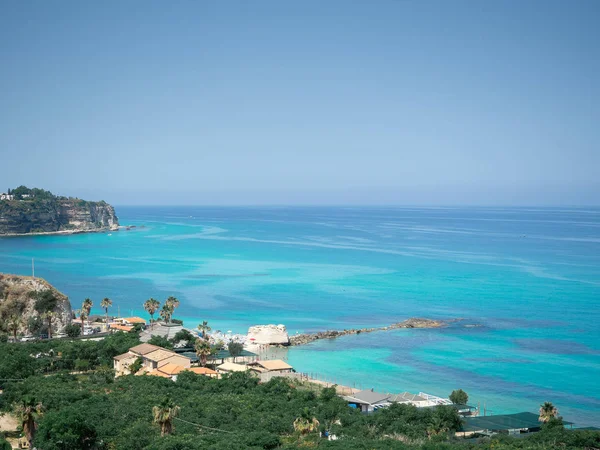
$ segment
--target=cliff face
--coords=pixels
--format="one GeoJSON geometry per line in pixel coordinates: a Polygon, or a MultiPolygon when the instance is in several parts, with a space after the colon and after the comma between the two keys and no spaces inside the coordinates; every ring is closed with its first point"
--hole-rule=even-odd
{"type": "Polygon", "coordinates": [[[4,274],[0,273],[0,323],[5,326],[10,322],[10,318],[14,316],[19,317],[19,333],[29,333],[30,319],[39,319],[46,323],[46,319],[41,317],[40,313],[36,311],[35,306],[39,293],[50,291],[56,299],[56,305],[53,309],[52,328],[53,333],[64,332],[66,326],[71,323],[72,314],[71,305],[67,297],[43,279],[30,277],[4,274]]]}
{"type": "Polygon", "coordinates": [[[46,232],[71,231],[75,232],[96,231],[107,229],[114,229],[119,226],[118,219],[112,206],[104,202],[90,202],[76,199],[57,198],[46,200],[22,200],[0,201],[0,235],[15,234],[24,234],[46,232]]]}

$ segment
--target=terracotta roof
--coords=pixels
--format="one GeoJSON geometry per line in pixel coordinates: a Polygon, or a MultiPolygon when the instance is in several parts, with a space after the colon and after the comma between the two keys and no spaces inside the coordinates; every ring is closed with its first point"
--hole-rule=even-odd
{"type": "Polygon", "coordinates": [[[253,365],[258,365],[270,371],[285,370],[289,370],[293,367],[282,360],[266,360],[264,361],[258,361],[250,364],[253,365]]]}
{"type": "Polygon", "coordinates": [[[243,372],[247,370],[247,366],[230,362],[225,362],[225,363],[218,366],[217,369],[222,370],[229,372],[243,372]]]}
{"type": "Polygon", "coordinates": [[[135,373],[135,376],[141,376],[147,374],[150,370],[148,368],[144,367],[143,366],[140,370],[135,373]]]}
{"type": "Polygon", "coordinates": [[[151,344],[144,343],[131,348],[130,349],[129,351],[140,355],[144,355],[157,350],[161,349],[162,348],[151,344]]]}
{"type": "Polygon", "coordinates": [[[134,317],[130,317],[124,318],[121,320],[131,323],[141,323],[145,324],[146,322],[146,320],[142,318],[135,316],[134,317]]]}
{"type": "Polygon", "coordinates": [[[118,361],[126,359],[129,357],[134,356],[129,353],[123,353],[125,354],[118,355],[113,358],[113,359],[118,361]]]}
{"type": "Polygon", "coordinates": [[[177,374],[183,370],[185,370],[186,369],[182,366],[174,363],[168,363],[158,369],[161,372],[169,375],[173,375],[177,374]]]}
{"type": "Polygon", "coordinates": [[[131,326],[116,324],[113,323],[108,326],[112,329],[115,329],[123,331],[131,331],[133,328],[133,326],[131,326]]]}
{"type": "Polygon", "coordinates": [[[147,372],[146,375],[163,377],[164,378],[171,378],[171,376],[167,374],[161,372],[157,370],[152,370],[154,371],[147,372]]]}
{"type": "Polygon", "coordinates": [[[182,355],[178,354],[172,354],[172,355],[162,360],[158,361],[158,366],[159,368],[166,364],[170,363],[174,363],[178,365],[183,365],[181,366],[187,367],[191,366],[191,360],[188,358],[182,355]]]}
{"type": "Polygon", "coordinates": [[[192,368],[185,369],[185,370],[201,375],[218,375],[218,372],[215,371],[211,369],[204,367],[194,367],[192,368]]]}
{"type": "MultiPolygon", "coordinates": [[[[159,347],[159,348],[155,350],[148,353],[144,354],[144,358],[156,362],[158,362],[177,355],[173,352],[159,347]]],[[[141,345],[145,345],[147,344],[143,344],[141,345]]]]}

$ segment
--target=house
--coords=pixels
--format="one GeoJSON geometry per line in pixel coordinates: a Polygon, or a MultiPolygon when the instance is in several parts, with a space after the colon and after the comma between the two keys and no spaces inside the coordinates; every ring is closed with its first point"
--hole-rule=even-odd
{"type": "Polygon", "coordinates": [[[145,325],[146,323],[145,319],[135,316],[131,317],[119,318],[114,319],[114,322],[120,323],[123,325],[134,325],[138,323],[145,325]]]}
{"type": "Polygon", "coordinates": [[[382,407],[386,407],[390,405],[388,400],[391,396],[390,394],[380,393],[370,390],[361,390],[349,396],[343,396],[342,398],[348,402],[351,407],[357,408],[364,412],[372,412],[382,407]]]}
{"type": "Polygon", "coordinates": [[[116,376],[130,374],[129,367],[133,362],[139,358],[142,360],[142,369],[138,373],[147,374],[170,364],[167,368],[167,372],[161,372],[171,376],[176,373],[168,373],[174,370],[173,366],[179,366],[183,369],[191,367],[191,360],[172,351],[150,344],[144,343],[131,348],[127,353],[113,357],[116,376]]]}
{"type": "Polygon", "coordinates": [[[169,350],[160,348],[152,352],[146,354],[142,356],[143,362],[144,367],[151,369],[157,369],[167,364],[172,363],[188,368],[191,367],[191,361],[187,358],[185,356],[179,355],[169,350]]]}
{"type": "Polygon", "coordinates": [[[244,372],[248,370],[247,366],[240,364],[230,362],[226,362],[216,367],[218,374],[237,372],[244,372]]]}
{"type": "Polygon", "coordinates": [[[259,373],[271,372],[272,373],[290,373],[293,371],[293,367],[282,360],[266,360],[262,361],[256,361],[248,364],[248,368],[253,371],[259,373]]]}
{"type": "Polygon", "coordinates": [[[400,394],[391,395],[388,400],[388,402],[393,403],[410,404],[419,407],[431,406],[429,400],[419,395],[406,392],[404,392],[400,394]]]}
{"type": "Polygon", "coordinates": [[[114,357],[113,359],[114,369],[116,373],[116,376],[126,375],[130,374],[129,366],[137,360],[138,356],[130,353],[126,353],[114,357]]]}
{"type": "Polygon", "coordinates": [[[12,195],[5,193],[0,193],[0,200],[14,200],[14,195],[12,195]]]}

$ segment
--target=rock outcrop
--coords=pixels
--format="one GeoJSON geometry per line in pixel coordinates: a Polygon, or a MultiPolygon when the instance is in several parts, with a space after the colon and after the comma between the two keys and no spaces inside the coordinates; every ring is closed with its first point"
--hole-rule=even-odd
{"type": "Polygon", "coordinates": [[[290,341],[285,325],[274,325],[259,325],[250,327],[247,336],[247,342],[258,344],[289,345],[290,341]]]}
{"type": "Polygon", "coordinates": [[[310,333],[294,335],[290,339],[290,345],[295,346],[302,345],[321,339],[330,339],[346,335],[366,333],[404,328],[437,328],[445,326],[450,322],[446,321],[418,318],[411,318],[404,321],[392,324],[385,327],[355,329],[339,330],[331,330],[314,333],[310,333]]]}
{"type": "Polygon", "coordinates": [[[41,193],[36,196],[19,199],[7,200],[0,200],[0,235],[19,235],[26,234],[67,232],[87,232],[117,229],[119,225],[118,220],[113,207],[104,201],[94,202],[71,198],[54,196],[47,191],[39,190],[29,190],[41,193]]]}
{"type": "Polygon", "coordinates": [[[28,329],[31,324],[30,319],[40,319],[46,327],[47,319],[41,317],[40,313],[34,308],[40,293],[49,291],[56,300],[51,321],[53,334],[64,332],[66,326],[71,323],[72,315],[71,305],[67,297],[43,279],[24,276],[0,274],[0,324],[3,328],[7,327],[11,317],[16,316],[20,319],[18,333],[28,334],[32,331],[28,329]]]}

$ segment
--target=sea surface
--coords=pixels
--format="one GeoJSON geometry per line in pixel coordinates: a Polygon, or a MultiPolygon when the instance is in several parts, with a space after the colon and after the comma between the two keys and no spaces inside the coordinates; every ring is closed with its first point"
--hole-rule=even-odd
{"type": "Polygon", "coordinates": [[[106,295],[115,301],[111,313],[146,315],[141,305],[149,296],[162,300],[173,294],[182,301],[175,315],[192,327],[203,319],[222,331],[244,332],[254,324],[285,323],[290,333],[387,325],[412,317],[466,319],[447,328],[398,330],[349,336],[289,349],[285,356],[299,371],[310,372],[342,384],[393,392],[411,391],[445,396],[458,387],[470,393],[470,403],[491,414],[537,410],[543,401],[552,401],[566,419],[582,426],[600,424],[600,209],[556,208],[295,208],[127,207],[116,207],[122,225],[136,225],[130,231],[62,236],[46,236],[0,239],[0,271],[28,275],[35,257],[35,272],[68,295],[75,309],[86,296],[95,300],[93,312],[100,313],[99,302],[106,295]]]}

